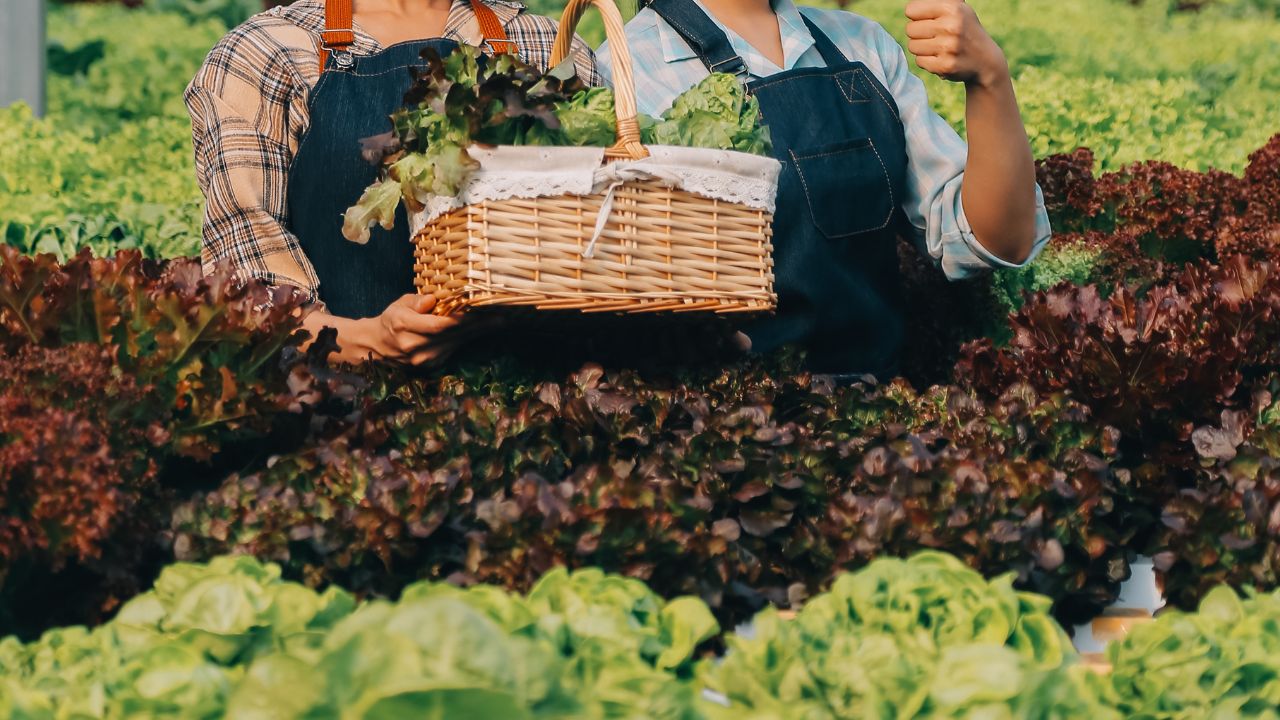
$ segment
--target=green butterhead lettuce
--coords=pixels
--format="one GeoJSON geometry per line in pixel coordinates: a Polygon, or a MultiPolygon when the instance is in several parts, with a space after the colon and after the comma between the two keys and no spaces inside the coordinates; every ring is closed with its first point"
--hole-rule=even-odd
{"type": "Polygon", "coordinates": [[[710,75],[676,98],[661,119],[644,129],[644,141],[649,144],[685,146],[732,150],[767,156],[772,151],[768,128],[760,124],[761,117],[758,101],[747,94],[744,87],[735,76],[718,73],[710,75]]]}
{"type": "Polygon", "coordinates": [[[1197,613],[1173,613],[1138,628],[1109,651],[1114,672],[1104,677],[1075,662],[1062,632],[1048,620],[1046,600],[1012,590],[1007,577],[985,580],[949,556],[927,551],[907,560],[883,559],[837,580],[829,592],[818,595],[791,621],[769,608],[755,616],[750,634],[727,634],[724,657],[695,657],[699,647],[718,631],[708,609],[696,598],[663,601],[641,582],[592,569],[548,572],[525,597],[487,586],[463,589],[440,583],[413,584],[396,603],[376,599],[359,605],[341,589],[320,593],[280,579],[279,568],[242,557],[221,557],[206,565],[181,563],[164,570],[153,590],[128,603],[113,621],[93,630],[75,627],[48,632],[37,642],[0,641],[0,717],[32,720],[144,718],[235,718],[239,720],[470,718],[601,720],[751,720],[924,719],[1069,720],[1277,718],[1280,696],[1280,594],[1241,597],[1227,588],[1212,592],[1197,613]],[[728,699],[704,696],[703,686],[728,699]]]}
{"type": "Polygon", "coordinates": [[[616,138],[616,118],[615,99],[612,90],[601,87],[580,91],[566,102],[557,105],[555,113],[565,145],[606,147],[612,145],[616,138]]]}
{"type": "MultiPolygon", "coordinates": [[[[793,718],[802,720],[845,718],[983,718],[1050,717],[1065,717],[1078,695],[1049,695],[1040,688],[1045,683],[1063,683],[1073,651],[1063,631],[1052,621],[1047,600],[1013,590],[1010,576],[988,581],[949,555],[924,551],[907,560],[878,559],[860,571],[839,577],[829,591],[812,599],[791,622],[782,621],[772,609],[756,616],[751,639],[731,636],[723,663],[703,663],[698,670],[709,686],[729,699],[729,708],[708,702],[705,709],[713,718],[793,718]],[[1023,707],[1021,698],[1031,691],[1051,704],[1023,707]]],[[[1093,697],[1085,692],[1080,695],[1087,706],[1093,697]]]]}
{"type": "Polygon", "coordinates": [[[70,628],[49,632],[35,643],[0,640],[0,709],[13,718],[233,718],[249,720],[314,720],[318,718],[541,718],[697,720],[697,690],[691,678],[694,648],[717,630],[707,607],[691,597],[668,604],[639,582],[591,570],[550,572],[527,598],[488,585],[463,590],[440,582],[411,585],[398,602],[372,601],[359,606],[348,593],[332,588],[322,593],[280,579],[280,568],[244,557],[221,557],[206,565],[179,563],[164,570],[152,590],[127,603],[114,620],[94,630],[70,628]]]}
{"type": "Polygon", "coordinates": [[[1112,644],[1107,652],[1114,671],[1102,682],[1104,698],[1126,717],[1153,720],[1193,718],[1280,718],[1280,593],[1242,597],[1228,587],[1217,587],[1206,596],[1196,613],[1170,612],[1161,615],[1156,622],[1137,626],[1122,640],[1112,644]]]}

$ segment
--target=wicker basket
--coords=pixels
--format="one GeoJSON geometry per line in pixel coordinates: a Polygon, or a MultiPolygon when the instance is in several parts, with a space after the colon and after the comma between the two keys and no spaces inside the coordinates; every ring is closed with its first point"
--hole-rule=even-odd
{"type": "MultiPolygon", "coordinates": [[[[500,305],[599,312],[762,312],[774,309],[771,212],[706,197],[653,180],[630,180],[611,190],[609,217],[598,232],[598,216],[606,201],[605,193],[480,201],[440,215],[415,232],[415,280],[419,292],[438,297],[437,312],[454,312],[471,307],[500,305]]],[[[552,67],[567,58],[576,26],[589,4],[600,9],[614,57],[618,136],[616,144],[604,152],[604,163],[648,157],[649,153],[640,140],[630,58],[620,14],[611,0],[571,0],[563,15],[552,56],[552,67]]]]}

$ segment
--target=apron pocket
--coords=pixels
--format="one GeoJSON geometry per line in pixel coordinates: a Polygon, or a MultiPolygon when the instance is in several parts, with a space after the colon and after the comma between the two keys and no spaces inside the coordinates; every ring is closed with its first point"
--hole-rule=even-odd
{"type": "Polygon", "coordinates": [[[803,153],[789,152],[805,194],[813,223],[822,234],[830,239],[840,239],[883,229],[890,224],[896,204],[887,169],[870,137],[833,144],[803,153]]]}

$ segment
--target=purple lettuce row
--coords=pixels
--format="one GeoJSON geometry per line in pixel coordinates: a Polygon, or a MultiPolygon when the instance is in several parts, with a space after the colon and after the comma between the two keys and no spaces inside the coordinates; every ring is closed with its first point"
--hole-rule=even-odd
{"type": "Polygon", "coordinates": [[[706,383],[654,380],[588,366],[564,383],[541,383],[516,400],[473,388],[447,391],[457,378],[445,378],[429,390],[411,386],[421,402],[389,417],[371,419],[341,437],[277,458],[260,473],[233,476],[218,489],[185,502],[174,515],[173,538],[179,557],[191,559],[238,551],[271,558],[302,578],[388,594],[421,577],[524,589],[551,566],[596,566],[642,579],[663,595],[697,594],[729,623],[767,603],[792,604],[822,589],[834,574],[882,555],[906,555],[922,548],[943,548],[989,574],[1015,571],[1023,585],[1056,595],[1069,615],[1087,614],[1111,600],[1127,570],[1115,496],[1120,492],[1106,460],[1117,442],[1113,431],[1096,428],[1080,405],[1016,386],[989,407],[957,389],[940,387],[921,397],[904,385],[839,388],[801,372],[769,373],[758,363],[745,363],[706,383]]]}

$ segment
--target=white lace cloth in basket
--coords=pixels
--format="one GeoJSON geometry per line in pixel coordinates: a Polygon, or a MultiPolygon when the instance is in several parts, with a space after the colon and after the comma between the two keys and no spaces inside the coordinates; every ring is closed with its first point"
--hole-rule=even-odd
{"type": "Polygon", "coordinates": [[[627,181],[655,180],[669,187],[769,212],[774,212],[780,164],[776,159],[732,151],[670,146],[647,146],[651,156],[638,160],[622,160],[603,164],[604,148],[500,146],[490,148],[472,147],[467,151],[479,164],[457,196],[432,196],[427,200],[425,209],[410,217],[411,232],[415,234],[423,227],[443,214],[470,204],[515,198],[527,199],[565,195],[606,194],[597,223],[596,238],[605,225],[612,207],[613,190],[627,181]]]}

